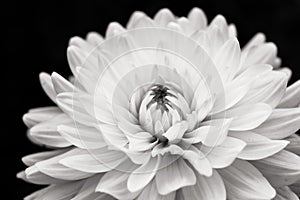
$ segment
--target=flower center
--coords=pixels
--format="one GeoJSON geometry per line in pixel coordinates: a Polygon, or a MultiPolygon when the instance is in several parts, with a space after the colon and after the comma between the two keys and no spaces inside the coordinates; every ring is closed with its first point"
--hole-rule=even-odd
{"type": "Polygon", "coordinates": [[[151,91],[150,95],[153,95],[152,99],[147,105],[147,109],[149,109],[149,108],[152,104],[157,103],[156,108],[156,109],[160,109],[162,112],[165,111],[169,111],[169,109],[167,106],[167,105],[172,108],[172,106],[170,102],[166,97],[169,96],[175,97],[176,99],[175,95],[174,95],[169,92],[169,88],[165,86],[158,84],[154,86],[149,90],[151,91]]]}

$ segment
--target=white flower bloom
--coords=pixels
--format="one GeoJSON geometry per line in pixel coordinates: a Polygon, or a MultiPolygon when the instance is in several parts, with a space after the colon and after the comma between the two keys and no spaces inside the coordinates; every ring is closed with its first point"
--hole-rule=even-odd
{"type": "Polygon", "coordinates": [[[95,33],[89,33],[85,40],[78,37],[71,38],[67,52],[69,64],[74,76],[70,82],[56,73],[51,74],[41,73],[40,78],[42,86],[49,97],[56,103],[57,107],[47,107],[30,110],[24,117],[24,122],[29,128],[28,136],[34,143],[50,147],[51,151],[25,156],[22,161],[29,167],[24,171],[17,176],[31,183],[51,185],[30,195],[26,199],[70,199],[74,200],[87,199],[93,200],[120,199],[155,200],[159,199],[178,200],[226,200],[253,199],[257,200],[276,199],[295,200],[300,191],[300,138],[295,133],[300,127],[300,81],[286,87],[292,72],[287,68],[281,68],[276,46],[266,40],[264,35],[259,32],[242,50],[236,37],[235,25],[228,25],[224,17],[218,14],[208,26],[205,14],[199,8],[194,8],[186,17],[177,18],[167,9],[160,10],[153,19],[141,12],[135,12],[130,19],[126,28],[114,22],[108,26],[105,38],[95,33]]]}

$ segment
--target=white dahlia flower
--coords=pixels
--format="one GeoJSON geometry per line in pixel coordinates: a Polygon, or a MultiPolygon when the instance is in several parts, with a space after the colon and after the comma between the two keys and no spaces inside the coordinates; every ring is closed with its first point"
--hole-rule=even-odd
{"type": "Polygon", "coordinates": [[[56,73],[49,75],[45,73],[40,74],[41,83],[44,90],[57,106],[32,109],[23,117],[25,124],[29,127],[28,136],[34,143],[48,147],[50,151],[25,156],[22,161],[29,167],[24,171],[19,173],[18,177],[32,183],[49,186],[32,194],[24,199],[71,200],[104,200],[111,199],[134,200],[155,200],[159,199],[172,200],[265,200],[269,199],[286,200],[297,200],[300,190],[300,137],[294,133],[300,128],[300,81],[286,87],[292,72],[287,68],[281,68],[276,46],[272,43],[265,41],[265,36],[259,32],[242,50],[239,45],[234,25],[228,25],[224,17],[220,15],[216,16],[209,25],[203,11],[195,7],[186,17],[176,17],[167,9],[160,10],[153,19],[141,12],[135,12],[130,19],[126,28],[115,22],[108,26],[105,38],[96,33],[89,33],[86,39],[75,37],[71,39],[67,51],[69,64],[74,76],[69,81],[56,73]]]}

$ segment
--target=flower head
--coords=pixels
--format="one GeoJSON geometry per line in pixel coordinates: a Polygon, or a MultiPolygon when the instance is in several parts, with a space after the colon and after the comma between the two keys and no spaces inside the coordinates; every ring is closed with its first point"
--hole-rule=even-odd
{"type": "Polygon", "coordinates": [[[75,37],[70,40],[68,51],[68,61],[74,77],[68,81],[56,73],[51,74],[41,73],[40,78],[44,90],[57,106],[33,109],[24,115],[24,122],[30,128],[28,136],[34,142],[48,147],[53,150],[27,156],[22,159],[28,167],[25,171],[19,173],[18,177],[33,183],[51,185],[27,197],[29,199],[135,199],[139,200],[152,199],[203,199],[207,200],[244,199],[298,199],[300,179],[299,137],[295,133],[300,127],[300,92],[299,81],[286,88],[291,73],[288,68],[281,68],[276,46],[272,43],[265,41],[265,36],[259,32],[242,50],[237,39],[235,25],[228,25],[224,17],[217,15],[209,25],[203,11],[195,7],[186,17],[176,17],[167,9],[160,10],[153,19],[141,12],[135,12],[130,19],[126,28],[114,22],[108,26],[105,38],[96,33],[89,33],[86,39],[75,37]]]}

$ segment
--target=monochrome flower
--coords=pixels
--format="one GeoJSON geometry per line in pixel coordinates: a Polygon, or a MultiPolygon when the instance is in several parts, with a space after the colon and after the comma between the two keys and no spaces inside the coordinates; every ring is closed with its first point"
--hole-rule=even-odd
{"type": "Polygon", "coordinates": [[[241,50],[236,34],[236,29],[233,24],[228,25],[224,17],[220,15],[216,16],[208,26],[205,14],[200,8],[193,8],[187,17],[176,17],[167,9],[160,10],[153,19],[141,12],[134,12],[125,28],[115,22],[109,24],[105,37],[93,32],[89,33],[85,39],[75,37],[70,40],[67,52],[69,64],[73,75],[69,81],[55,72],[50,75],[46,73],[40,73],[41,85],[49,97],[57,106],[32,109],[23,117],[25,124],[29,127],[28,136],[34,143],[50,148],[50,151],[25,156],[22,161],[29,167],[16,176],[29,182],[49,186],[26,197],[28,199],[85,199],[102,200],[111,199],[138,200],[153,199],[184,200],[203,199],[207,200],[268,199],[298,199],[300,192],[300,137],[294,133],[300,128],[300,81],[286,87],[292,72],[287,68],[282,68],[276,45],[267,41],[263,33],[259,33],[241,50]]]}

